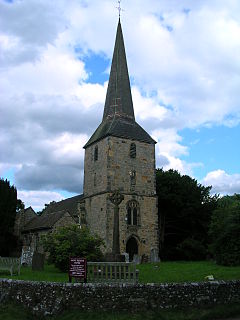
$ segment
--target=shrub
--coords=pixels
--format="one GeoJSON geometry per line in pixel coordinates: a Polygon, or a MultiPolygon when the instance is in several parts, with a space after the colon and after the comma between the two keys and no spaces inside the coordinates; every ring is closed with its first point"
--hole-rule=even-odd
{"type": "Polygon", "coordinates": [[[90,261],[97,261],[101,260],[103,256],[100,247],[104,246],[104,242],[99,236],[91,234],[88,228],[84,227],[80,229],[77,225],[71,225],[73,226],[62,227],[58,229],[54,232],[46,235],[42,240],[43,245],[44,249],[48,254],[48,263],[52,263],[58,268],[62,271],[66,272],[68,269],[70,256],[74,257],[75,256],[85,258],[90,261]]]}

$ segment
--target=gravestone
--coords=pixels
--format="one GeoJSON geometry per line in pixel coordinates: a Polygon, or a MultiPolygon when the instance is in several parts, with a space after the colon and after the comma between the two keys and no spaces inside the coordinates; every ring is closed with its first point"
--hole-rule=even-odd
{"type": "Polygon", "coordinates": [[[122,254],[125,256],[125,262],[129,263],[129,254],[125,252],[125,253],[122,254]]]}
{"type": "Polygon", "coordinates": [[[141,262],[141,257],[139,255],[135,254],[134,254],[132,263],[133,262],[137,264],[140,264],[141,262]]]}
{"type": "Polygon", "coordinates": [[[149,261],[148,256],[145,254],[143,254],[141,258],[141,263],[148,263],[149,261]]]}
{"type": "Polygon", "coordinates": [[[35,271],[40,271],[44,270],[44,263],[45,257],[43,253],[40,253],[36,251],[33,253],[32,262],[32,270],[35,271]]]}
{"type": "Polygon", "coordinates": [[[22,249],[21,260],[21,264],[23,265],[30,266],[32,265],[33,251],[30,246],[23,246],[22,249]]]}
{"type": "Polygon", "coordinates": [[[159,256],[158,254],[158,250],[156,249],[151,249],[150,258],[150,262],[154,263],[159,262],[160,262],[159,256]]]}

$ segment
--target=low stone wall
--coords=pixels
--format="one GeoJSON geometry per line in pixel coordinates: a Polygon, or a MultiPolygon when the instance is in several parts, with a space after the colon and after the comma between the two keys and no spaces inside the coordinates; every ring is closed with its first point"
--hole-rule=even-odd
{"type": "Polygon", "coordinates": [[[84,310],[98,310],[137,311],[154,310],[164,308],[171,308],[193,306],[219,304],[240,302],[240,281],[217,281],[198,283],[168,284],[139,284],[135,285],[127,284],[80,284],[40,282],[0,279],[0,303],[12,301],[26,306],[35,314],[49,315],[56,314],[66,309],[77,308],[84,310]]]}

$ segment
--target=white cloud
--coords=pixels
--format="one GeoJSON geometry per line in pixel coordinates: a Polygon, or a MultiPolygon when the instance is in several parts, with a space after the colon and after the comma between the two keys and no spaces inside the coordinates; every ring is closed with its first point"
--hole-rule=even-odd
{"type": "MultiPolygon", "coordinates": [[[[10,3],[0,1],[0,114],[0,149],[1,175],[15,165],[17,187],[21,190],[46,190],[63,189],[80,193],[82,189],[83,145],[96,128],[101,120],[107,84],[89,83],[84,58],[92,53],[111,59],[117,21],[117,10],[114,16],[115,5],[112,0],[93,1],[61,0],[53,3],[43,0],[17,1],[10,3]]],[[[179,132],[185,128],[198,128],[220,124],[235,126],[240,122],[239,78],[240,52],[240,2],[217,0],[209,1],[180,1],[176,0],[156,1],[131,0],[123,2],[122,24],[130,74],[133,78],[133,99],[137,121],[158,141],[156,158],[158,166],[177,169],[182,173],[194,175],[194,168],[203,164],[185,160],[191,153],[191,149],[185,145],[179,132]]],[[[231,176],[232,180],[238,181],[238,176],[231,176]]]]}
{"type": "Polygon", "coordinates": [[[22,200],[24,203],[26,208],[30,206],[35,210],[38,211],[45,207],[44,206],[44,205],[49,203],[52,201],[60,201],[64,198],[61,194],[57,192],[43,191],[30,191],[18,190],[18,198],[22,200]]]}
{"type": "Polygon", "coordinates": [[[87,135],[75,135],[68,133],[64,133],[50,141],[48,139],[47,144],[47,148],[48,148],[53,151],[52,152],[50,156],[52,157],[51,161],[56,164],[75,165],[79,163],[83,163],[84,155],[83,145],[87,142],[87,135]]]}
{"type": "Polygon", "coordinates": [[[218,170],[213,171],[209,172],[206,176],[202,181],[203,184],[207,186],[210,185],[212,186],[212,192],[215,193],[219,194],[224,195],[228,194],[229,195],[236,193],[240,193],[240,174],[228,174],[223,170],[218,169],[218,170]]]}

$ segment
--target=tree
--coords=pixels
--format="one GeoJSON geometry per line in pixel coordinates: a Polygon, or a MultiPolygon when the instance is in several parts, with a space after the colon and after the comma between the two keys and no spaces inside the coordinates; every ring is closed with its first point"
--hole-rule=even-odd
{"type": "Polygon", "coordinates": [[[156,174],[156,186],[158,198],[159,223],[160,245],[160,255],[163,259],[168,260],[184,259],[193,260],[198,260],[206,257],[209,238],[208,237],[208,229],[212,212],[216,208],[217,196],[210,196],[211,186],[206,187],[200,184],[194,179],[186,175],[181,175],[178,171],[174,170],[163,171],[163,169],[157,169],[156,174]]]}
{"type": "Polygon", "coordinates": [[[48,262],[53,264],[61,270],[66,272],[68,269],[70,256],[74,257],[75,256],[85,258],[90,261],[99,261],[103,257],[100,247],[105,245],[103,241],[99,236],[92,235],[87,227],[80,228],[75,225],[70,226],[61,227],[54,232],[48,234],[42,239],[44,250],[49,253],[48,262]]]}
{"type": "Polygon", "coordinates": [[[10,186],[10,182],[4,179],[0,179],[0,217],[1,221],[0,228],[0,256],[5,256],[9,255],[10,250],[15,246],[15,239],[13,235],[13,231],[16,215],[16,211],[22,208],[24,205],[21,200],[17,200],[17,191],[14,186],[10,186]]]}
{"type": "Polygon", "coordinates": [[[240,265],[240,194],[236,194],[233,196],[226,196],[220,199],[218,203],[218,207],[214,211],[212,216],[210,228],[209,233],[211,238],[211,242],[210,249],[217,263],[223,265],[230,265],[228,266],[240,265]]]}

